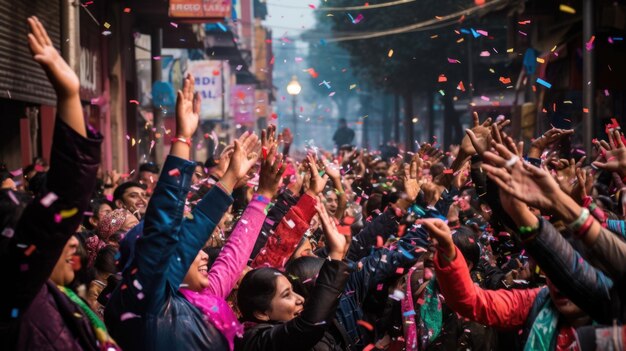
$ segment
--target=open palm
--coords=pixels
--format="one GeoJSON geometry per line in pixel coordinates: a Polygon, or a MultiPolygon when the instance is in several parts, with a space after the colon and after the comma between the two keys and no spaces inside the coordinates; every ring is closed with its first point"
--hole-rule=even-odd
{"type": "Polygon", "coordinates": [[[67,97],[79,93],[79,80],[76,74],[61,56],[57,50],[53,45],[51,40],[41,22],[35,17],[29,17],[28,22],[31,31],[28,35],[29,47],[33,56],[34,60],[40,64],[46,73],[50,81],[54,86],[56,93],[61,97],[67,97]]]}

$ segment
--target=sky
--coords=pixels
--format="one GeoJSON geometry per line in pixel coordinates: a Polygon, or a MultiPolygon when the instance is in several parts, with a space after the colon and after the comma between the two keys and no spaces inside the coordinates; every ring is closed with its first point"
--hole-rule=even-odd
{"type": "MultiPolygon", "coordinates": [[[[268,8],[268,16],[264,22],[266,26],[272,29],[273,37],[278,38],[285,36],[292,37],[299,36],[305,30],[312,28],[315,23],[313,11],[309,6],[311,4],[318,6],[318,0],[267,0],[268,8]]],[[[305,45],[301,41],[298,46],[305,45]]]]}

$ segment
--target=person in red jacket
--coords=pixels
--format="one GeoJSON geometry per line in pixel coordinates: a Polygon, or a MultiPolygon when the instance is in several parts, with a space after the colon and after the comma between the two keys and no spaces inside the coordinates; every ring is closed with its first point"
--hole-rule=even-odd
{"type": "Polygon", "coordinates": [[[591,320],[582,310],[563,295],[548,281],[547,287],[523,290],[519,289],[507,290],[484,290],[473,284],[466,262],[459,250],[453,244],[451,230],[442,220],[436,219],[422,220],[422,225],[427,229],[431,237],[437,241],[438,247],[434,260],[437,277],[441,291],[448,305],[457,313],[476,322],[505,330],[522,329],[525,342],[524,350],[581,350],[577,340],[575,328],[590,324],[591,320]]]}

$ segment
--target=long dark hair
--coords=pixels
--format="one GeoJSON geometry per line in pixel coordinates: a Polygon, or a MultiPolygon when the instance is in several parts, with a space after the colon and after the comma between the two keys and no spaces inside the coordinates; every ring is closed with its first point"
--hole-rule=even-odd
{"type": "Polygon", "coordinates": [[[304,297],[306,302],[308,300],[310,291],[314,287],[316,278],[323,265],[325,260],[318,257],[304,256],[292,261],[286,266],[285,270],[289,279],[292,283],[293,289],[296,293],[304,297]]]}
{"type": "Polygon", "coordinates": [[[260,322],[254,315],[255,312],[264,312],[270,310],[272,300],[275,295],[277,286],[276,281],[278,277],[285,274],[274,268],[259,268],[251,271],[246,274],[242,280],[237,293],[237,298],[238,306],[244,321],[260,322]]]}

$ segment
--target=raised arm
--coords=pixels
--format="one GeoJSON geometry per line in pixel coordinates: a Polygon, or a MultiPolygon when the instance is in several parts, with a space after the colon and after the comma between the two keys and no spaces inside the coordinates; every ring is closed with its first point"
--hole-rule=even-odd
{"type": "Polygon", "coordinates": [[[287,214],[280,223],[273,234],[269,238],[265,247],[260,252],[252,263],[253,268],[267,266],[281,269],[294,252],[303,235],[310,226],[310,222],[315,214],[315,207],[317,203],[317,195],[323,190],[328,176],[320,177],[313,157],[309,155],[309,169],[311,176],[309,190],[301,197],[296,205],[287,214]]]}
{"type": "Polygon", "coordinates": [[[209,282],[208,293],[226,298],[239,278],[247,262],[268,210],[271,206],[271,200],[278,190],[286,166],[283,162],[283,155],[276,155],[277,145],[274,141],[275,126],[270,126],[262,135],[263,147],[269,150],[268,154],[264,154],[261,166],[259,181],[259,187],[253,199],[249,204],[210,270],[208,276],[209,282]]]}
{"type": "Polygon", "coordinates": [[[43,26],[34,16],[28,19],[31,32],[28,37],[31,50],[34,58],[46,72],[57,94],[58,104],[58,116],[56,120],[51,153],[50,168],[47,174],[47,186],[48,194],[53,194],[59,198],[51,203],[40,198],[34,199],[24,210],[11,238],[4,238],[0,250],[0,262],[5,273],[4,282],[6,289],[0,289],[0,330],[3,334],[14,326],[49,277],[66,243],[82,221],[83,213],[88,207],[90,196],[95,188],[96,174],[100,161],[100,136],[86,131],[78,92],[79,88],[77,76],[63,60],[54,47],[43,26]]]}
{"type": "Polygon", "coordinates": [[[190,189],[192,176],[196,164],[188,160],[191,138],[197,128],[198,120],[198,111],[193,108],[194,90],[193,76],[189,75],[185,78],[182,90],[178,92],[176,115],[177,124],[176,137],[172,139],[173,145],[169,155],[165,162],[147,208],[144,220],[144,228],[143,235],[137,239],[133,261],[127,266],[123,273],[123,282],[132,287],[121,293],[130,296],[141,292],[146,298],[141,300],[158,305],[161,300],[165,298],[168,265],[175,252],[180,239],[179,231],[182,221],[186,197],[190,189]],[[135,293],[134,289],[140,290],[135,293]]]}
{"type": "Polygon", "coordinates": [[[436,219],[427,219],[422,223],[429,233],[431,237],[436,239],[438,247],[434,260],[436,275],[441,291],[445,298],[446,304],[463,316],[479,323],[503,329],[515,329],[523,326],[540,288],[523,290],[484,290],[473,284],[465,260],[460,252],[453,243],[450,230],[443,221],[436,219]]]}

